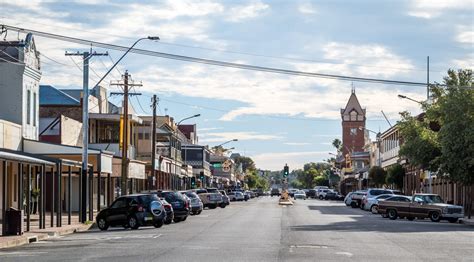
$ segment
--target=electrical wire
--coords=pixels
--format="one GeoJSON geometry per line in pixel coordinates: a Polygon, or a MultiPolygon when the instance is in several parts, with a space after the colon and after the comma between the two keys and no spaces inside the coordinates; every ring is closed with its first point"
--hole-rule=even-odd
{"type": "MultiPolygon", "coordinates": [[[[159,44],[166,45],[175,46],[187,48],[198,49],[210,51],[226,53],[243,55],[250,56],[267,58],[284,60],[293,61],[300,61],[304,62],[321,63],[339,65],[347,65],[357,67],[376,68],[380,68],[380,66],[374,65],[365,65],[350,63],[341,63],[333,62],[325,60],[318,60],[308,59],[289,57],[285,57],[266,55],[247,52],[236,51],[198,46],[179,44],[160,40],[159,44]]],[[[75,28],[56,25],[53,26],[65,29],[78,31],[102,36],[105,35],[121,39],[127,39],[135,41],[135,38],[112,34],[106,33],[99,33],[82,29],[75,28]]],[[[390,67],[385,67],[383,68],[392,69],[410,71],[421,71],[426,72],[426,69],[418,68],[391,67],[390,67]]],[[[434,72],[438,73],[443,71],[430,69],[429,72],[434,72]]],[[[39,23],[35,21],[36,24],[47,26],[51,26],[51,25],[39,23]]],[[[11,20],[16,20],[14,19],[8,19],[11,20]]]]}
{"type": "MultiPolygon", "coordinates": [[[[256,71],[273,73],[291,75],[310,77],[348,81],[397,85],[414,86],[421,86],[426,87],[426,83],[419,82],[394,80],[371,78],[347,76],[342,75],[330,74],[315,73],[300,71],[276,68],[258,66],[243,64],[227,62],[216,60],[200,58],[188,56],[178,55],[167,53],[134,48],[129,51],[131,52],[144,55],[157,57],[174,60],[226,67],[256,71]]],[[[32,33],[38,36],[80,44],[123,51],[129,50],[130,48],[123,46],[111,44],[71,37],[34,30],[20,28],[6,25],[2,25],[3,29],[8,29],[19,32],[26,33],[32,33]]],[[[466,88],[473,88],[471,87],[463,87],[466,88]]]]}

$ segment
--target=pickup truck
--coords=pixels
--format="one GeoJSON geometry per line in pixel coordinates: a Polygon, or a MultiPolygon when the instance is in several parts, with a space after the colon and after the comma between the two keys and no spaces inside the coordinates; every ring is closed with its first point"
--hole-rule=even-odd
{"type": "Polygon", "coordinates": [[[207,188],[209,189],[196,189],[195,192],[200,198],[203,203],[203,207],[207,207],[210,209],[214,209],[221,205],[222,208],[223,199],[222,195],[217,189],[211,188],[207,188]]]}
{"type": "Polygon", "coordinates": [[[387,216],[391,219],[394,220],[400,217],[405,217],[409,220],[413,220],[416,218],[429,218],[434,222],[438,222],[441,220],[447,220],[452,223],[456,223],[458,219],[464,217],[463,207],[449,204],[445,204],[441,197],[436,194],[416,194],[411,197],[403,201],[391,201],[391,197],[383,201],[379,201],[378,208],[378,212],[383,216],[387,216]]]}

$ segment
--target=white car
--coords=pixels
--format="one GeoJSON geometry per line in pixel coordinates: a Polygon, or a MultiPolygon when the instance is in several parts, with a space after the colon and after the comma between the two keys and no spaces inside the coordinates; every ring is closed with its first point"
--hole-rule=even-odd
{"type": "Polygon", "coordinates": [[[369,198],[368,197],[364,206],[364,210],[369,211],[374,214],[378,214],[378,204],[379,200],[383,200],[395,195],[392,194],[382,194],[380,195],[369,198]]]}
{"type": "Polygon", "coordinates": [[[318,194],[317,192],[317,194],[319,199],[322,200],[325,198],[327,193],[330,192],[335,192],[331,189],[320,189],[318,194]]]}
{"type": "Polygon", "coordinates": [[[306,200],[306,194],[303,190],[299,190],[295,192],[294,193],[294,199],[301,199],[306,200]]]}
{"type": "Polygon", "coordinates": [[[363,199],[362,200],[360,208],[364,210],[370,210],[371,207],[367,202],[369,198],[373,198],[379,195],[386,194],[392,195],[394,194],[392,190],[380,188],[372,188],[367,190],[367,194],[361,198],[363,199]]]}
{"type": "Polygon", "coordinates": [[[227,197],[228,196],[230,201],[242,201],[246,198],[245,197],[242,192],[236,191],[231,192],[227,193],[227,197]]]}

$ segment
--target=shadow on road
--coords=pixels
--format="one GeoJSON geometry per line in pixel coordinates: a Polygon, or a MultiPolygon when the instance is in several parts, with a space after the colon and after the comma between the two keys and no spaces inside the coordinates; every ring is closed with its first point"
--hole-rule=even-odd
{"type": "Polygon", "coordinates": [[[409,221],[405,219],[390,220],[387,218],[383,218],[379,215],[372,214],[368,212],[344,206],[317,206],[313,205],[307,207],[311,210],[318,210],[323,215],[338,215],[345,216],[349,221],[343,221],[330,223],[322,225],[299,225],[291,226],[289,230],[296,231],[335,231],[358,232],[374,232],[397,233],[408,233],[431,232],[474,232],[474,227],[458,224],[452,224],[446,221],[437,222],[432,222],[428,219],[418,219],[414,221],[409,221]]]}

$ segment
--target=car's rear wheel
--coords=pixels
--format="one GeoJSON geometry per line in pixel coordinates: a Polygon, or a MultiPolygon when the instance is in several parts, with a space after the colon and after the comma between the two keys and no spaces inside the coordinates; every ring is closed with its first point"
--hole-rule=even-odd
{"type": "Polygon", "coordinates": [[[176,223],[178,223],[182,221],[182,220],[183,219],[177,217],[172,220],[176,223]]]}
{"type": "Polygon", "coordinates": [[[447,220],[451,223],[457,223],[458,222],[458,218],[450,218],[447,220]]]}
{"type": "Polygon", "coordinates": [[[107,230],[109,226],[106,220],[104,219],[106,218],[99,218],[97,221],[97,225],[99,229],[103,231],[107,230]]]}
{"type": "Polygon", "coordinates": [[[377,214],[378,212],[378,206],[376,205],[372,205],[370,209],[371,213],[373,214],[377,214]]]}
{"type": "Polygon", "coordinates": [[[429,216],[432,222],[439,222],[441,218],[439,212],[435,211],[434,211],[430,213],[429,216]]]}
{"type": "Polygon", "coordinates": [[[201,210],[197,212],[197,215],[201,214],[202,210],[201,210]]]}
{"type": "Polygon", "coordinates": [[[416,218],[414,217],[407,217],[407,220],[412,221],[416,218]]]}
{"type": "Polygon", "coordinates": [[[322,200],[323,200],[323,196],[319,196],[319,199],[322,200]]]}
{"type": "Polygon", "coordinates": [[[163,226],[164,223],[163,220],[162,220],[155,222],[154,225],[155,228],[159,228],[163,226]]]}
{"type": "Polygon", "coordinates": [[[225,205],[227,204],[224,203],[220,204],[221,209],[222,208],[225,208],[227,206],[225,205]]]}
{"type": "Polygon", "coordinates": [[[396,210],[395,209],[391,209],[389,210],[388,211],[388,215],[389,219],[393,220],[397,219],[398,215],[396,210]]]}
{"type": "Polygon", "coordinates": [[[172,223],[172,219],[166,219],[164,222],[164,224],[168,225],[172,223]]]}
{"type": "Polygon", "coordinates": [[[138,229],[139,227],[138,221],[136,217],[134,216],[130,216],[128,219],[128,226],[132,229],[138,229]]]}
{"type": "Polygon", "coordinates": [[[357,208],[357,203],[355,202],[351,202],[350,206],[353,208],[357,208]]]}
{"type": "Polygon", "coordinates": [[[187,215],[186,217],[182,218],[182,221],[185,221],[187,219],[187,215]]]}

